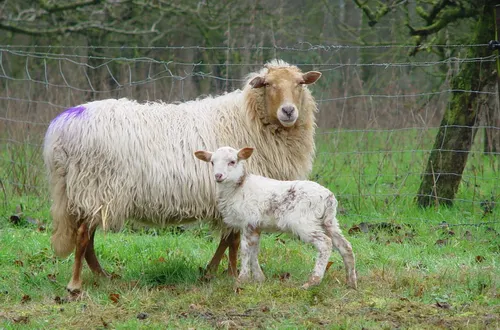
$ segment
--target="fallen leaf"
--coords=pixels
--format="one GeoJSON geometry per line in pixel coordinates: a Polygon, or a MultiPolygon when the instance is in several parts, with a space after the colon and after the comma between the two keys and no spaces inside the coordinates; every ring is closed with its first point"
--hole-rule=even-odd
{"type": "Polygon", "coordinates": [[[103,317],[101,317],[101,321],[104,327],[104,328],[108,328],[109,327],[109,323],[104,320],[103,317]]]}
{"type": "Polygon", "coordinates": [[[327,264],[325,272],[329,270],[329,269],[333,264],[332,260],[331,262],[330,260],[327,264]]]}
{"type": "Polygon", "coordinates": [[[238,286],[238,287],[235,288],[234,291],[236,294],[241,294],[241,293],[243,290],[243,288],[242,288],[238,286]]]}
{"type": "Polygon", "coordinates": [[[437,240],[435,244],[438,245],[445,245],[449,244],[449,243],[448,239],[441,239],[437,240]]]}
{"type": "Polygon", "coordinates": [[[54,274],[48,274],[47,276],[48,280],[52,282],[56,282],[56,275],[54,274]]]}
{"type": "Polygon", "coordinates": [[[21,300],[22,305],[23,304],[28,302],[31,301],[31,297],[28,295],[24,295],[21,300]]]}
{"type": "Polygon", "coordinates": [[[14,263],[17,267],[18,266],[23,267],[24,265],[22,261],[20,260],[15,260],[14,263]]]}
{"type": "Polygon", "coordinates": [[[468,229],[464,234],[464,238],[467,240],[471,241],[472,239],[472,235],[470,231],[468,229]]]}
{"type": "Polygon", "coordinates": [[[110,275],[110,278],[113,279],[120,279],[121,277],[122,276],[114,272],[113,271],[110,275]]]}
{"type": "Polygon", "coordinates": [[[409,299],[405,297],[400,297],[400,301],[404,301],[409,302],[409,299]]]}
{"type": "Polygon", "coordinates": [[[164,257],[160,257],[158,260],[158,262],[163,262],[161,263],[165,262],[165,258],[164,257]]]}
{"type": "Polygon", "coordinates": [[[109,295],[109,299],[114,303],[118,303],[119,299],[120,299],[120,295],[116,293],[112,293],[109,295]]]}
{"type": "Polygon", "coordinates": [[[349,229],[348,232],[349,235],[353,235],[357,233],[361,232],[361,228],[359,226],[355,225],[349,229]]]}
{"type": "Polygon", "coordinates": [[[282,244],[286,244],[286,242],[282,239],[278,237],[276,237],[275,241],[281,243],[282,244]]]}
{"type": "Polygon", "coordinates": [[[270,310],[271,309],[267,306],[262,306],[261,309],[262,312],[269,312],[270,310]]]}
{"type": "Polygon", "coordinates": [[[290,277],[290,273],[288,272],[286,272],[279,275],[279,279],[282,283],[283,282],[289,279],[290,277]]]}
{"type": "Polygon", "coordinates": [[[191,310],[197,310],[201,309],[201,306],[196,304],[190,304],[189,307],[191,310]]]}
{"type": "Polygon", "coordinates": [[[17,316],[12,319],[12,321],[15,323],[24,323],[24,324],[28,323],[29,319],[27,316],[17,316]]]}
{"type": "Polygon", "coordinates": [[[451,305],[449,303],[445,302],[438,302],[440,301],[436,302],[435,306],[443,309],[450,309],[451,307],[451,305]]]}
{"type": "Polygon", "coordinates": [[[19,225],[21,221],[21,217],[17,215],[11,215],[9,219],[10,222],[15,225],[19,225]]]}
{"type": "Polygon", "coordinates": [[[146,317],[147,319],[149,315],[147,313],[141,312],[138,314],[137,315],[137,319],[142,320],[146,319],[146,317]]]}
{"type": "Polygon", "coordinates": [[[423,286],[420,286],[415,290],[414,295],[414,296],[419,297],[421,297],[423,294],[423,286]]]}
{"type": "Polygon", "coordinates": [[[482,256],[479,255],[475,257],[476,262],[479,263],[483,262],[483,261],[486,259],[482,256]]]}

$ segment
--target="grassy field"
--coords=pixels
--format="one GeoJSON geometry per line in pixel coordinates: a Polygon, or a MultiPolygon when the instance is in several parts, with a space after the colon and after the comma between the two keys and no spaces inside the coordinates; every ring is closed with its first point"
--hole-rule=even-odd
{"type": "Polygon", "coordinates": [[[418,190],[419,180],[434,134],[433,130],[369,131],[339,131],[318,133],[318,153],[312,178],[333,190],[340,200],[339,221],[356,254],[359,286],[357,291],[346,288],[341,258],[336,252],[332,257],[332,264],[320,286],[309,290],[299,289],[314,265],[315,249],[287,235],[265,234],[262,244],[261,261],[267,280],[262,284],[247,284],[237,289],[232,279],[223,272],[227,265],[225,259],[216,277],[208,282],[200,281],[200,267],[204,267],[217,246],[218,238],[206,225],[199,224],[184,228],[135,231],[128,227],[119,233],[97,233],[96,247],[103,266],[117,276],[110,280],[96,277],[84,266],[84,293],[79,301],[66,302],[65,286],[70,279],[72,258],[60,259],[54,257],[49,245],[50,229],[49,202],[42,178],[29,173],[32,166],[41,174],[39,159],[30,150],[27,165],[19,157],[14,164],[7,149],[2,159],[0,196],[7,198],[0,205],[0,328],[119,328],[313,328],[346,329],[410,328],[417,329],[442,328],[494,329],[500,328],[500,229],[498,208],[491,202],[498,194],[498,160],[480,153],[480,143],[472,154],[454,207],[421,209],[414,205],[414,194],[418,190]],[[29,191],[19,195],[21,178],[15,173],[25,173],[37,181],[28,181],[29,191]]]}

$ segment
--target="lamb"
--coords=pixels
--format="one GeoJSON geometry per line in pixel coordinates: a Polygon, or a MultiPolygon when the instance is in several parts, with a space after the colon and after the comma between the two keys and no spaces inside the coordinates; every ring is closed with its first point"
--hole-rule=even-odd
{"type": "Polygon", "coordinates": [[[312,71],[304,73],[297,67],[280,60],[271,60],[260,71],[248,74],[243,89],[222,95],[176,104],[150,102],[143,104],[127,99],[109,99],[92,102],[68,109],[57,116],[50,124],[45,137],[43,152],[48,175],[52,201],[51,213],[53,220],[52,247],[56,255],[64,257],[75,251],[72,277],[66,288],[71,292],[79,292],[82,286],[81,272],[83,257],[94,273],[107,276],[99,262],[94,249],[94,236],[97,228],[119,230],[127,219],[151,225],[173,225],[205,219],[222,233],[219,245],[207,268],[207,272],[215,272],[226,249],[229,248],[229,275],[237,276],[236,262],[239,243],[239,233],[226,230],[216,206],[215,183],[209,180],[213,173],[192,156],[192,151],[200,148],[213,149],[220,145],[256,145],[260,151],[247,166],[256,173],[278,179],[305,179],[311,170],[315,151],[314,142],[316,103],[307,86],[320,78],[321,72],[312,71]]]}
{"type": "Polygon", "coordinates": [[[195,156],[202,161],[209,162],[213,165],[215,180],[217,182],[218,206],[226,225],[240,231],[242,235],[241,244],[241,270],[237,282],[244,282],[250,280],[252,273],[254,279],[262,282],[265,278],[258,261],[258,257],[260,234],[262,230],[275,230],[287,232],[291,232],[299,237],[302,241],[313,244],[318,249],[318,255],[314,269],[309,279],[302,287],[306,289],[319,284],[323,278],[332,249],[332,245],[341,253],[346,271],[347,285],[353,288],[357,287],[355,260],[351,245],[342,234],[336,218],[337,201],[332,192],[317,183],[310,181],[280,181],[248,173],[245,162],[252,154],[254,149],[247,147],[237,150],[230,147],[222,147],[213,152],[201,150],[195,152],[195,156]]]}

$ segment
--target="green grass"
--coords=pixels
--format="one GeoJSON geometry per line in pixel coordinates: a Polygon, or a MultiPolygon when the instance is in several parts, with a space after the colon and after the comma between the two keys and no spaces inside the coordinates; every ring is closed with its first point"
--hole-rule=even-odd
{"type": "MultiPolygon", "coordinates": [[[[312,178],[330,188],[340,199],[339,221],[356,254],[359,285],[358,291],[347,289],[340,255],[333,253],[333,263],[320,286],[307,291],[300,288],[314,265],[315,249],[287,235],[266,234],[263,239],[260,258],[267,280],[262,284],[248,284],[235,291],[234,281],[222,271],[228,266],[225,259],[216,277],[208,282],[199,281],[199,268],[205,266],[217,247],[218,237],[203,225],[193,225],[181,233],[171,229],[134,231],[128,227],[120,233],[97,233],[96,249],[104,268],[121,277],[110,280],[96,277],[84,266],[84,293],[80,301],[64,303],[65,287],[71,276],[72,257],[60,259],[54,257],[49,245],[50,231],[49,203],[43,178],[36,176],[29,180],[16,177],[16,173],[26,173],[37,159],[32,153],[25,164],[16,160],[17,171],[0,167],[7,198],[0,205],[0,328],[112,328],[125,329],[148,328],[309,328],[349,329],[400,328],[418,329],[441,328],[495,329],[500,327],[500,229],[498,206],[488,211],[483,207],[486,200],[497,199],[499,159],[481,154],[479,142],[472,152],[454,207],[422,209],[414,205],[414,198],[435,132],[414,130],[394,131],[336,131],[317,134],[318,152],[312,178]],[[9,219],[19,205],[23,206],[22,222],[15,226],[9,219]],[[24,181],[32,188],[20,196],[16,193],[23,185],[24,181]],[[138,318],[139,313],[147,313],[145,320],[138,318]]],[[[5,165],[11,159],[6,149],[2,160],[5,165]]]]}

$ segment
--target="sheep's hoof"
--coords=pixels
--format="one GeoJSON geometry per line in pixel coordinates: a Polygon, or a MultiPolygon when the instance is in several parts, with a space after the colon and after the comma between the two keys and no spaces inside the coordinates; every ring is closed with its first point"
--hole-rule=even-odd
{"type": "Polygon", "coordinates": [[[71,294],[79,294],[81,293],[82,281],[73,281],[73,280],[66,286],[66,290],[71,294]]]}

